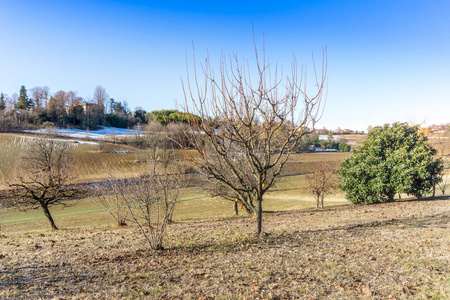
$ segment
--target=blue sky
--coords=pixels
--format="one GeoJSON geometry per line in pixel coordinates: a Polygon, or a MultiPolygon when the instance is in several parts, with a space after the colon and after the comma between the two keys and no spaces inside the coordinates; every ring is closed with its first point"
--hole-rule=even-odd
{"type": "Polygon", "coordinates": [[[52,92],[73,90],[86,99],[91,98],[95,87],[101,84],[115,100],[127,100],[131,109],[140,106],[148,111],[175,108],[175,102],[185,101],[179,77],[186,77],[185,52],[190,53],[193,41],[198,59],[204,58],[207,49],[214,63],[222,53],[236,52],[248,58],[253,59],[252,23],[259,43],[264,33],[267,57],[284,66],[285,72],[289,69],[293,51],[296,55],[298,62],[311,68],[311,53],[320,58],[323,46],[328,48],[328,98],[324,116],[318,127],[366,130],[367,126],[402,121],[416,123],[437,124],[450,122],[450,0],[430,0],[300,1],[132,1],[56,1],[0,0],[0,91],[9,95],[19,92],[20,87],[49,86],[52,92]]]}

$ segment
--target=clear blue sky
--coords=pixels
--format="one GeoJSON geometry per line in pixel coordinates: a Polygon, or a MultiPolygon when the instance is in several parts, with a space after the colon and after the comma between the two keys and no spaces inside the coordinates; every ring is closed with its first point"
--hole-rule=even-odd
{"type": "Polygon", "coordinates": [[[429,124],[450,123],[450,0],[427,0],[301,1],[140,1],[134,0],[98,1],[0,0],[0,91],[9,95],[19,92],[20,87],[49,86],[52,92],[73,90],[86,99],[92,98],[95,86],[102,85],[112,97],[118,100],[127,100],[131,108],[140,106],[147,110],[175,108],[175,101],[181,103],[184,99],[179,77],[185,77],[185,54],[194,42],[198,58],[204,57],[207,48],[213,60],[223,53],[235,52],[253,58],[252,23],[257,39],[261,40],[264,31],[267,56],[272,62],[277,61],[289,70],[292,51],[296,54],[298,61],[311,67],[311,52],[320,57],[322,47],[328,46],[328,69],[329,81],[328,100],[324,117],[317,127],[366,129],[368,125],[378,125],[400,121],[429,124]]]}

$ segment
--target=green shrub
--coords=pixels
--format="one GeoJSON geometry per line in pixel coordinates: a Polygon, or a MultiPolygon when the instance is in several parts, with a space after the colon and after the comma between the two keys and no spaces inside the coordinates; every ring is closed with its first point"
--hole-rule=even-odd
{"type": "Polygon", "coordinates": [[[371,130],[366,141],[354,151],[352,156],[342,161],[339,173],[342,178],[341,188],[346,194],[346,198],[353,203],[358,204],[378,203],[382,202],[393,201],[396,193],[405,193],[419,198],[426,193],[430,191],[439,180],[439,175],[443,169],[443,161],[435,157],[436,151],[428,142],[426,137],[418,133],[418,126],[410,126],[406,123],[395,123],[391,125],[387,124],[382,127],[377,127],[371,130]]]}

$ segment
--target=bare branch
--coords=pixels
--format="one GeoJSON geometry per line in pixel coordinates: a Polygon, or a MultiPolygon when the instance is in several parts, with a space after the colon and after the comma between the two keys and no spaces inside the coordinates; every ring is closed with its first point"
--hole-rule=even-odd
{"type": "Polygon", "coordinates": [[[297,72],[296,59],[293,55],[292,77],[284,79],[279,75],[278,64],[271,65],[266,58],[264,43],[261,57],[256,46],[256,40],[254,36],[256,77],[250,77],[251,65],[244,59],[242,64],[237,54],[230,55],[228,66],[224,54],[219,63],[220,78],[216,79],[208,55],[205,66],[198,70],[196,66],[195,51],[193,55],[193,81],[187,71],[187,87],[183,86],[185,94],[184,111],[201,117],[202,121],[193,124],[193,134],[189,135],[190,145],[194,146],[200,157],[197,164],[207,178],[216,182],[217,186],[214,190],[213,195],[221,194],[224,198],[235,201],[236,197],[241,204],[253,212],[256,222],[256,232],[261,233],[261,204],[264,194],[272,187],[296,145],[303,135],[313,131],[315,125],[323,113],[323,94],[326,82],[326,49],[324,49],[321,73],[317,72],[313,57],[313,66],[316,91],[312,94],[307,93],[306,71],[297,72]],[[200,74],[206,87],[200,92],[200,74]],[[299,113],[298,106],[303,102],[303,110],[299,113]],[[191,93],[196,88],[197,94],[191,93]]]}

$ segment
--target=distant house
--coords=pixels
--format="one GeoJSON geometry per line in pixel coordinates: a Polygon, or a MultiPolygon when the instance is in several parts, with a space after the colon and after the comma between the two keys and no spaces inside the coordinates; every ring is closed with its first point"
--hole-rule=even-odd
{"type": "Polygon", "coordinates": [[[317,129],[314,131],[320,135],[322,134],[323,135],[328,135],[330,131],[329,130],[324,128],[325,129],[317,129]]]}
{"type": "Polygon", "coordinates": [[[350,129],[343,129],[341,130],[340,130],[336,133],[341,134],[353,134],[356,132],[350,129]]]}
{"type": "Polygon", "coordinates": [[[296,130],[296,133],[307,132],[311,132],[311,129],[306,126],[302,126],[296,130]]]}
{"type": "Polygon", "coordinates": [[[447,127],[448,126],[442,125],[438,126],[435,126],[430,128],[431,132],[434,133],[440,134],[445,132],[445,131],[447,127]]]}
{"type": "Polygon", "coordinates": [[[447,129],[449,125],[440,125],[438,126],[427,127],[421,128],[418,131],[418,132],[424,134],[422,135],[428,136],[431,134],[435,135],[444,133],[447,129]]]}
{"type": "Polygon", "coordinates": [[[92,112],[93,110],[97,110],[100,106],[99,104],[95,103],[86,102],[83,102],[79,103],[71,103],[66,105],[65,108],[66,112],[69,113],[69,111],[72,107],[76,106],[80,106],[83,108],[83,112],[86,113],[92,112]]]}

